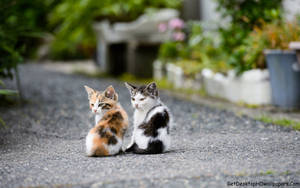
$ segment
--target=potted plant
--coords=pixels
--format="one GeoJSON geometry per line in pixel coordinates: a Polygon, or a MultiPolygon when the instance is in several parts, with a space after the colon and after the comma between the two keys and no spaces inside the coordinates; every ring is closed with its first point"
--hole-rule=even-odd
{"type": "Polygon", "coordinates": [[[272,103],[277,106],[287,109],[300,108],[300,67],[298,63],[295,51],[288,50],[289,44],[292,41],[296,41],[300,40],[300,26],[296,23],[279,23],[275,24],[268,24],[261,30],[259,34],[262,41],[265,46],[264,54],[266,58],[267,65],[270,73],[270,77],[272,92],[272,103]]]}

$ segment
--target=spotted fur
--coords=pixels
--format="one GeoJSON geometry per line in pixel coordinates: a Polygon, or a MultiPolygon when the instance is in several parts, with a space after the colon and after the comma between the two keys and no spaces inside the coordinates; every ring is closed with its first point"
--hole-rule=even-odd
{"type": "Polygon", "coordinates": [[[113,87],[109,86],[104,92],[97,91],[85,85],[86,92],[87,90],[89,101],[91,111],[96,114],[96,124],[89,132],[86,138],[86,151],[88,156],[106,156],[118,154],[122,150],[123,138],[128,126],[128,117],[126,113],[118,102],[118,96],[113,87]]]}
{"type": "Polygon", "coordinates": [[[125,83],[130,92],[131,96],[131,101],[132,105],[135,109],[134,116],[134,129],[131,141],[126,150],[126,152],[132,152],[140,154],[152,154],[163,153],[169,149],[171,140],[169,130],[170,130],[171,120],[169,109],[161,102],[158,96],[158,91],[155,83],[151,83],[146,86],[137,87],[129,83],[125,83]]]}

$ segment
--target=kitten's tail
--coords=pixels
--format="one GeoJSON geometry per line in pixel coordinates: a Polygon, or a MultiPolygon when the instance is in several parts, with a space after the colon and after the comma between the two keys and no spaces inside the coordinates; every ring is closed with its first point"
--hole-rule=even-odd
{"type": "Polygon", "coordinates": [[[163,153],[164,148],[163,143],[159,140],[154,141],[150,142],[147,148],[145,149],[140,149],[137,144],[134,144],[133,149],[132,147],[132,152],[138,154],[156,154],[163,153]]]}

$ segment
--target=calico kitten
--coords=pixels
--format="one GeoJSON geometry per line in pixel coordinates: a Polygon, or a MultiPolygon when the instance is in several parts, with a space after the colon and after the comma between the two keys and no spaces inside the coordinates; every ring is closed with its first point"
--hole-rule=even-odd
{"type": "Polygon", "coordinates": [[[130,92],[131,96],[131,101],[132,105],[135,109],[134,114],[134,128],[132,137],[131,142],[125,151],[128,152],[133,152],[139,154],[156,154],[161,153],[169,149],[170,145],[170,132],[169,134],[171,118],[169,110],[160,100],[158,95],[158,91],[155,83],[151,83],[146,86],[145,85],[138,87],[128,83],[124,83],[130,92]]]}
{"type": "Polygon", "coordinates": [[[118,96],[113,87],[109,86],[104,92],[100,92],[93,89],[85,85],[86,92],[87,90],[89,101],[91,111],[96,114],[96,124],[89,132],[86,138],[86,151],[88,156],[105,156],[114,155],[120,152],[122,148],[123,141],[123,137],[127,129],[128,125],[128,117],[126,113],[118,102],[118,96]]]}

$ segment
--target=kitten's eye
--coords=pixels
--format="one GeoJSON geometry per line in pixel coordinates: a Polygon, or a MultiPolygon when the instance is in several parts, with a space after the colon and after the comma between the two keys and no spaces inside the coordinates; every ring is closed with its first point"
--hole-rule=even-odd
{"type": "Polygon", "coordinates": [[[94,106],[94,104],[91,104],[91,106],[94,106]]]}
{"type": "Polygon", "coordinates": [[[140,101],[146,100],[145,99],[145,98],[141,98],[140,101]]]}
{"type": "Polygon", "coordinates": [[[99,103],[98,106],[99,107],[103,104],[99,103]]]}
{"type": "Polygon", "coordinates": [[[133,101],[135,101],[135,98],[132,98],[133,101]]]}

